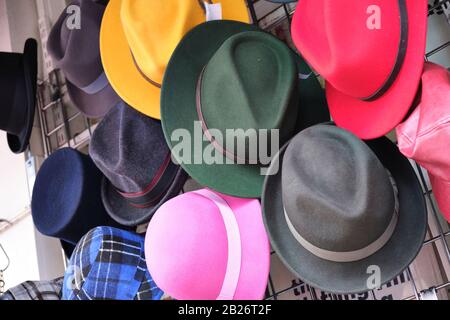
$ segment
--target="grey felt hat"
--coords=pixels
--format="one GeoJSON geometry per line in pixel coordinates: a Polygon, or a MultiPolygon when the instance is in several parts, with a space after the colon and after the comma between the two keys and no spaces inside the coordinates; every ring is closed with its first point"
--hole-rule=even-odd
{"type": "Polygon", "coordinates": [[[100,28],[105,6],[90,0],[75,0],[64,10],[52,29],[48,39],[47,49],[56,66],[61,69],[66,78],[68,94],[75,105],[83,114],[89,117],[96,118],[103,117],[108,111],[112,107],[118,103],[120,99],[111,86],[108,81],[101,62],[99,43],[100,28]],[[76,27],[73,15],[73,11],[69,10],[73,6],[78,6],[80,14],[80,23],[79,28],[76,27]]]}
{"type": "Polygon", "coordinates": [[[421,187],[409,162],[387,138],[363,142],[351,133],[330,124],[323,124],[306,129],[294,137],[279,153],[274,159],[265,183],[262,200],[265,224],[275,249],[285,264],[298,276],[307,283],[328,292],[341,293],[357,293],[374,289],[371,284],[379,286],[391,280],[408,266],[420,251],[426,233],[427,212],[421,187]],[[375,269],[380,271],[377,284],[377,276],[370,278],[375,269]]]}
{"type": "Polygon", "coordinates": [[[165,141],[160,122],[142,114],[122,102],[111,109],[95,130],[93,134],[90,146],[90,154],[95,163],[105,176],[102,185],[102,199],[107,211],[113,219],[125,226],[134,226],[148,222],[160,205],[173,197],[178,195],[187,179],[187,174],[177,165],[172,162],[171,153],[165,141]]]}

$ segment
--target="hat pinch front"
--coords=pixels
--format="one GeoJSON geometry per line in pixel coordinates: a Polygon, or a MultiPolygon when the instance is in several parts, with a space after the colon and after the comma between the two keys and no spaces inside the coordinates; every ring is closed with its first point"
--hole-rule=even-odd
{"type": "Polygon", "coordinates": [[[345,262],[353,262],[365,259],[380,250],[391,238],[397,225],[399,217],[399,209],[398,188],[390,172],[387,170],[393,188],[395,203],[393,215],[385,231],[374,241],[368,245],[360,249],[342,252],[327,250],[317,246],[305,239],[295,228],[289,217],[285,207],[283,205],[284,216],[288,227],[292,235],[298,243],[311,253],[317,257],[334,262],[342,263],[345,262]]]}

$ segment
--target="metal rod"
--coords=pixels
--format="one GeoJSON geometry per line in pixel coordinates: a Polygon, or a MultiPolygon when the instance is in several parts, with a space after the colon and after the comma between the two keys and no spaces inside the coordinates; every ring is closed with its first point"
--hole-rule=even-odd
{"type": "MultiPolygon", "coordinates": [[[[437,211],[432,200],[431,195],[427,192],[427,197],[430,203],[430,205],[432,209],[433,216],[439,232],[439,238],[441,239],[444,246],[445,251],[446,251],[447,258],[450,262],[450,256],[449,247],[447,243],[445,238],[443,229],[440,223],[437,211]]],[[[423,171],[421,167],[418,163],[415,163],[417,169],[421,180],[424,187],[427,185],[424,176],[423,171]]]]}
{"type": "Polygon", "coordinates": [[[247,0],[247,5],[249,9],[250,13],[253,23],[254,24],[258,26],[259,23],[254,6],[254,4],[253,0],[247,0]]]}
{"type": "MultiPolygon", "coordinates": [[[[51,131],[48,133],[46,133],[48,137],[49,137],[55,133],[59,130],[67,126],[66,121],[63,121],[65,122],[61,124],[56,127],[51,131]]],[[[67,118],[67,123],[69,123],[80,116],[82,114],[79,112],[77,113],[68,119],[67,118]]],[[[70,139],[70,137],[67,138],[70,139]]]]}
{"type": "Polygon", "coordinates": [[[411,271],[409,265],[406,270],[407,273],[410,280],[411,285],[413,289],[414,295],[417,300],[419,300],[419,293],[414,279],[411,271]]]}

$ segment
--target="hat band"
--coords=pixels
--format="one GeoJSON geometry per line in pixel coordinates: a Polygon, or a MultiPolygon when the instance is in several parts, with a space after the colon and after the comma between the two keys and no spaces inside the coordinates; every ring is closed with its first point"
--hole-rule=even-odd
{"type": "Polygon", "coordinates": [[[134,55],[132,51],[130,50],[133,62],[136,68],[143,78],[152,85],[160,89],[161,89],[162,85],[159,83],[149,78],[145,73],[140,67],[136,60],[134,55]]]}
{"type": "Polygon", "coordinates": [[[408,15],[405,0],[398,0],[398,4],[400,13],[400,38],[399,47],[395,63],[393,68],[388,78],[385,82],[375,93],[368,97],[359,99],[361,100],[370,102],[375,100],[379,98],[387,92],[393,84],[397,78],[400,72],[405,60],[408,43],[409,30],[408,29],[408,15]]]}
{"type": "Polygon", "coordinates": [[[225,200],[217,194],[207,189],[192,192],[210,200],[217,206],[224,222],[227,234],[228,244],[228,253],[227,266],[225,275],[221,290],[216,300],[233,300],[236,292],[239,280],[241,269],[242,250],[241,243],[241,239],[239,227],[236,217],[233,211],[225,200]]]}
{"type": "Polygon", "coordinates": [[[178,171],[178,166],[174,164],[171,160],[171,154],[169,153],[161,167],[158,170],[156,174],[150,183],[143,191],[135,193],[125,193],[118,190],[116,191],[125,198],[131,206],[138,208],[148,208],[153,206],[159,202],[162,197],[166,192],[172,184],[178,171]]]}
{"type": "Polygon", "coordinates": [[[97,93],[104,89],[109,83],[107,77],[105,73],[103,72],[96,80],[87,86],[79,88],[87,94],[92,95],[97,93]]]}
{"type": "Polygon", "coordinates": [[[223,155],[228,158],[239,163],[245,163],[246,159],[241,158],[232,151],[228,150],[219,143],[211,134],[206,122],[203,114],[202,107],[201,97],[202,91],[201,89],[203,80],[204,72],[206,67],[204,67],[201,73],[197,82],[196,93],[196,107],[198,119],[200,120],[202,127],[205,136],[215,149],[223,155]]]}
{"type": "Polygon", "coordinates": [[[390,179],[393,187],[395,203],[394,210],[391,220],[386,229],[380,237],[366,247],[357,250],[351,251],[340,252],[327,250],[319,247],[311,243],[300,235],[289,218],[286,210],[284,207],[284,213],[287,224],[290,231],[299,244],[303,246],[307,250],[314,255],[325,260],[342,263],[343,262],[355,262],[366,258],[372,255],[381,249],[391,238],[397,225],[399,212],[398,189],[395,182],[390,175],[390,179]]]}

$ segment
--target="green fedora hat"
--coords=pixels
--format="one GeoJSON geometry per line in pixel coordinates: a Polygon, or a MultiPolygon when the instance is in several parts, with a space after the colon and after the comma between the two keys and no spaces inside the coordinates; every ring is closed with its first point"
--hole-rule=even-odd
{"type": "Polygon", "coordinates": [[[244,198],[257,198],[261,196],[264,179],[264,168],[268,168],[271,159],[282,145],[302,129],[318,123],[329,121],[329,113],[323,89],[306,63],[280,40],[252,25],[231,21],[221,20],[207,22],[192,29],[177,46],[167,66],[161,92],[161,118],[165,137],[175,159],[194,180],[221,193],[244,198]]]}

